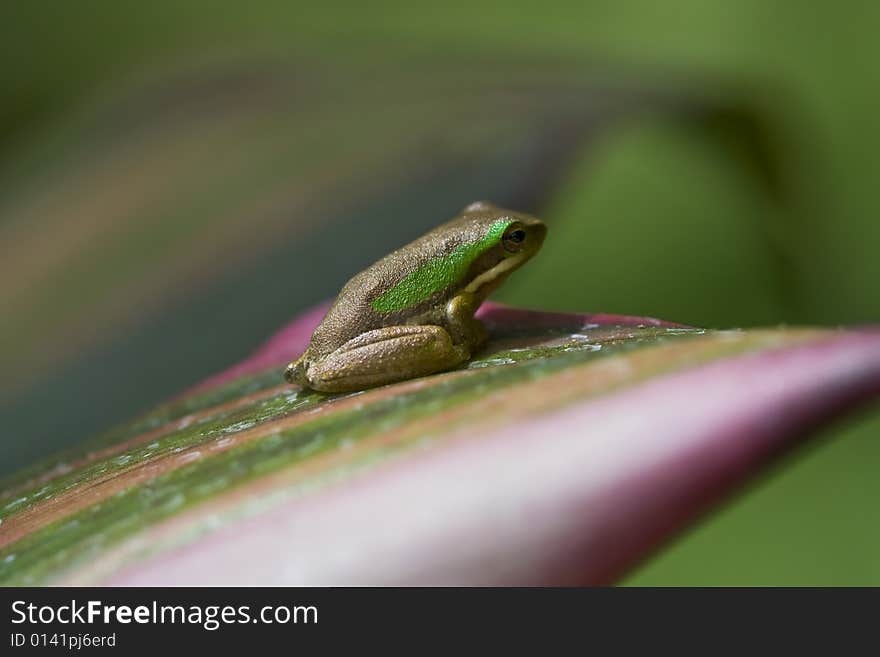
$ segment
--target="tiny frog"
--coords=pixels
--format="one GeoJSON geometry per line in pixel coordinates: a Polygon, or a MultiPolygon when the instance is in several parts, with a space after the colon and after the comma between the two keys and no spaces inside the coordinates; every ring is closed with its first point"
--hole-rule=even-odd
{"type": "Polygon", "coordinates": [[[540,249],[546,233],[546,224],[534,217],[500,208],[487,202],[476,202],[468,206],[455,218],[388,255],[349,280],[314,333],[304,354],[285,368],[286,381],[323,392],[351,392],[448,370],[468,361],[487,338],[486,328],[473,315],[487,296],[540,249]]]}

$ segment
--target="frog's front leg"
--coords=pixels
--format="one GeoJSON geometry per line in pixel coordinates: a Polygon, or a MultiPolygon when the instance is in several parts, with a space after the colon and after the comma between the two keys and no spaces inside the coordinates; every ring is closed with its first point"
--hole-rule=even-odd
{"type": "Polygon", "coordinates": [[[449,331],[454,343],[466,347],[471,355],[488,340],[488,334],[483,323],[473,317],[480,304],[473,293],[463,291],[448,302],[446,308],[446,314],[449,331]]]}
{"type": "Polygon", "coordinates": [[[431,325],[402,325],[382,328],[366,332],[347,342],[330,354],[311,362],[302,359],[289,366],[286,375],[289,381],[317,390],[327,392],[349,392],[431,374],[452,368],[470,358],[470,351],[465,347],[454,344],[450,335],[443,327],[431,325]]]}

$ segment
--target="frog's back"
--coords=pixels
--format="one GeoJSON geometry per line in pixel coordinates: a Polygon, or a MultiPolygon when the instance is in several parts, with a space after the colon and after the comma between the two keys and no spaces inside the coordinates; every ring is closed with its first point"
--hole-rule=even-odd
{"type": "Polygon", "coordinates": [[[319,357],[330,353],[346,342],[369,330],[405,323],[415,310],[411,307],[389,312],[379,312],[373,307],[374,302],[389,290],[394,289],[402,280],[416,271],[425,263],[441,254],[444,245],[431,238],[431,233],[386,256],[349,280],[342,289],[325,317],[312,336],[310,351],[312,357],[319,357]]]}

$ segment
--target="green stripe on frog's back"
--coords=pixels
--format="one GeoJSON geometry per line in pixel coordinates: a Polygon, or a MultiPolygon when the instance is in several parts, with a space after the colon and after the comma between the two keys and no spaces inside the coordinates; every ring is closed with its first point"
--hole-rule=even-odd
{"type": "Polygon", "coordinates": [[[414,306],[426,300],[434,294],[453,285],[464,278],[472,262],[499,241],[512,219],[502,219],[493,223],[484,237],[475,242],[459,245],[448,255],[432,259],[404,278],[395,286],[386,291],[372,301],[371,306],[377,313],[388,313],[403,310],[414,306]]]}

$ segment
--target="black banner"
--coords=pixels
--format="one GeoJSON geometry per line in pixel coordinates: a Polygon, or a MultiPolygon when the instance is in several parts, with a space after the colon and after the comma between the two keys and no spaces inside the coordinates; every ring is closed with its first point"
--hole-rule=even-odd
{"type": "Polygon", "coordinates": [[[815,650],[823,645],[836,653],[843,648],[876,644],[875,617],[880,596],[877,589],[496,589],[254,588],[145,589],[57,588],[50,589],[0,588],[4,633],[0,640],[0,655],[120,651],[124,654],[182,649],[267,650],[274,648],[335,650],[401,648],[411,653],[440,648],[470,653],[476,640],[497,649],[505,646],[541,650],[566,647],[580,651],[634,649],[688,646],[713,652],[720,647],[762,652],[772,644],[787,650],[799,645],[815,650]]]}

